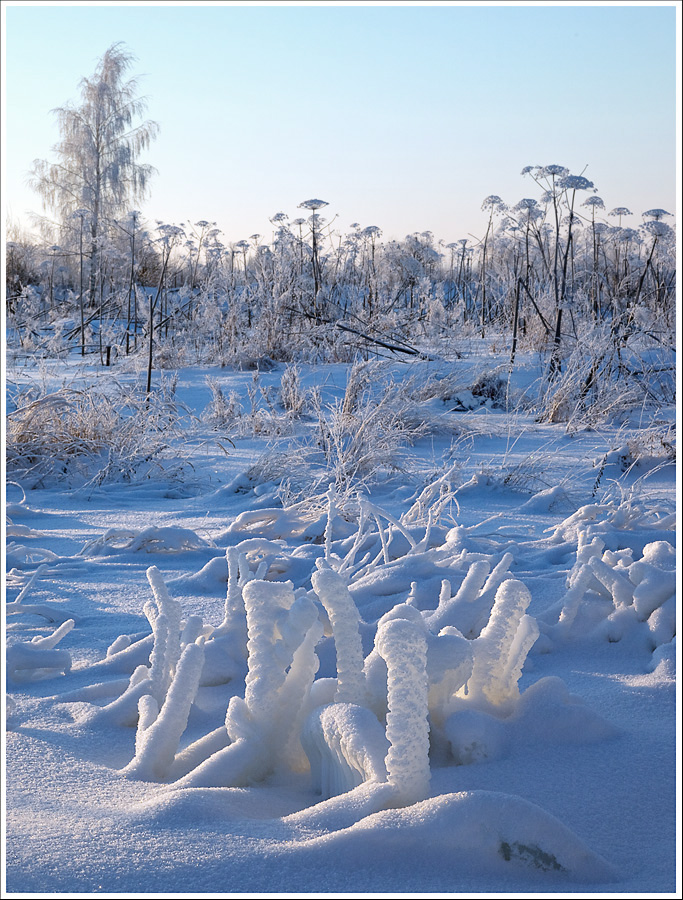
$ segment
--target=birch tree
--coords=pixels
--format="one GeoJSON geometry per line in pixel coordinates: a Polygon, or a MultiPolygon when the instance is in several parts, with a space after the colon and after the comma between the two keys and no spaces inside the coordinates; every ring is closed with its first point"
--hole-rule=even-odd
{"type": "Polygon", "coordinates": [[[147,101],[137,95],[137,78],[125,79],[134,57],[120,43],[113,43],[101,58],[93,75],[80,82],[80,101],[55,109],[61,140],[53,147],[57,161],[35,160],[29,182],[42,199],[46,208],[51,210],[63,225],[77,208],[87,210],[89,227],[89,299],[93,302],[97,282],[100,240],[103,232],[114,219],[128,211],[131,205],[145,197],[153,167],[138,162],[139,155],[157,135],[158,125],[149,120],[134,124],[146,112],[147,101]]]}

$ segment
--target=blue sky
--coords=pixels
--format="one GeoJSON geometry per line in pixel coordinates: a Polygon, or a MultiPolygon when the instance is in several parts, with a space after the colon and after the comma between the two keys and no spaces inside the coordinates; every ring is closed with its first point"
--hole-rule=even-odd
{"type": "Polygon", "coordinates": [[[495,193],[511,204],[540,192],[520,171],[525,165],[559,163],[592,179],[607,207],[627,206],[638,214],[627,224],[636,225],[643,210],[659,206],[676,212],[676,5],[506,4],[233,4],[107,3],[41,4],[5,2],[3,194],[6,212],[16,221],[42,206],[24,183],[34,157],[50,159],[58,134],[50,110],[78,97],[78,80],[91,73],[109,44],[122,40],[136,57],[130,74],[140,76],[140,92],[148,98],[148,116],[160,123],[160,135],[143,158],[157,168],[149,201],[140,208],[151,218],[170,222],[215,220],[229,242],[273,231],[268,219],[281,210],[296,218],[298,203],[315,196],[330,202],[325,214],[344,232],[352,222],[379,225],[387,239],[426,229],[447,242],[483,232],[482,199],[495,193]]]}

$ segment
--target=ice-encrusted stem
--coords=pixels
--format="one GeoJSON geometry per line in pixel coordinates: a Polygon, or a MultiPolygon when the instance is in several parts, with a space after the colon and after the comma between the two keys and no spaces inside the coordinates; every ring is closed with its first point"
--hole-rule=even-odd
{"type": "Polygon", "coordinates": [[[48,569],[48,565],[42,564],[37,567],[37,568],[28,581],[21,590],[14,601],[14,603],[18,605],[22,603],[32,587],[48,569]]]}
{"type": "Polygon", "coordinates": [[[105,706],[96,708],[84,717],[85,721],[104,722],[117,726],[130,727],[135,726],[139,718],[138,708],[141,697],[150,694],[149,668],[141,663],[131,675],[127,685],[121,695],[105,706]]]}
{"type": "Polygon", "coordinates": [[[357,608],[348,588],[346,581],[323,560],[317,560],[317,570],[312,575],[312,585],[328,615],[332,628],[337,660],[337,687],[334,701],[352,703],[364,706],[366,701],[365,681],[363,671],[363,652],[359,628],[361,620],[357,608]]]}
{"type": "Polygon", "coordinates": [[[284,744],[281,762],[295,771],[305,771],[307,764],[305,753],[301,743],[301,731],[308,711],[307,700],[319,666],[319,660],[315,648],[322,635],[323,629],[318,617],[316,607],[305,597],[296,602],[303,604],[302,611],[308,622],[307,626],[302,621],[302,639],[296,648],[280,694],[284,725],[280,725],[283,734],[284,744]]]}
{"type": "Polygon", "coordinates": [[[578,571],[572,573],[571,584],[564,598],[562,607],[556,627],[559,634],[566,633],[570,630],[576,618],[580,604],[586,592],[593,584],[595,576],[589,565],[583,564],[578,571]]]}
{"type": "Polygon", "coordinates": [[[430,770],[429,761],[429,721],[428,631],[418,610],[405,604],[379,621],[375,642],[375,656],[386,670],[387,709],[385,731],[371,710],[352,703],[334,703],[316,710],[308,718],[301,739],[310,761],[313,785],[326,798],[353,790],[363,783],[388,781],[390,792],[384,799],[389,806],[407,806],[424,799],[429,795],[430,770]]]}
{"type": "Polygon", "coordinates": [[[122,771],[128,776],[146,780],[159,780],[164,778],[174,760],[180,739],[186,727],[191,707],[197,692],[204,660],[204,637],[199,637],[195,643],[188,644],[183,651],[161,710],[153,695],[143,695],[139,701],[139,715],[135,757],[122,771]]]}
{"type": "Polygon", "coordinates": [[[297,750],[292,744],[294,734],[300,725],[302,710],[318,666],[315,645],[323,633],[316,605],[305,594],[295,598],[292,582],[268,582],[252,579],[243,588],[248,634],[248,671],[246,676],[244,698],[232,697],[226,716],[226,732],[231,743],[206,759],[177,783],[182,786],[203,787],[244,786],[261,780],[297,750]]]}
{"type": "Polygon", "coordinates": [[[427,642],[424,629],[419,623],[405,619],[389,619],[379,624],[375,642],[376,648],[387,665],[388,708],[386,720],[386,735],[390,745],[386,759],[387,777],[395,792],[395,803],[401,806],[413,804],[428,797],[430,777],[429,753],[427,642]]]}
{"type": "Polygon", "coordinates": [[[238,631],[243,635],[244,642],[246,646],[246,614],[242,592],[242,587],[249,574],[249,569],[246,557],[236,546],[230,546],[226,550],[228,577],[223,621],[214,631],[214,638],[238,631]]]}
{"type": "Polygon", "coordinates": [[[180,656],[181,608],[179,603],[171,598],[161,574],[156,565],[149,568],[146,574],[154,596],[155,603],[147,602],[144,607],[144,611],[152,627],[154,634],[154,644],[150,657],[150,684],[151,692],[158,704],[162,704],[172,680],[180,656]]]}
{"type": "Polygon", "coordinates": [[[602,560],[592,556],[588,564],[598,580],[609,592],[613,600],[616,609],[630,606],[633,602],[634,585],[629,580],[626,573],[622,574],[602,560]]]}
{"type": "Polygon", "coordinates": [[[511,578],[501,584],[496,593],[495,602],[487,625],[473,643],[474,660],[472,674],[467,684],[468,695],[475,699],[481,698],[496,706],[510,705],[519,698],[518,682],[526,656],[539,635],[539,630],[535,620],[524,613],[531,599],[528,589],[520,581],[511,578]]]}
{"type": "Polygon", "coordinates": [[[278,693],[286,678],[286,667],[292,659],[285,659],[286,614],[292,605],[294,597],[291,583],[278,584],[252,580],[244,587],[248,640],[247,644],[249,667],[245,682],[245,702],[253,718],[269,722],[278,714],[278,693]]]}
{"type": "Polygon", "coordinates": [[[477,560],[470,566],[456,594],[451,596],[450,585],[447,593],[442,589],[437,609],[426,620],[431,630],[435,632],[448,625],[454,625],[459,621],[461,630],[468,631],[468,626],[474,627],[473,619],[479,611],[475,607],[475,602],[480,595],[490,571],[490,564],[485,560],[477,560]],[[464,617],[467,623],[463,628],[462,621],[464,617]],[[465,605],[470,608],[465,611],[465,605]]]}
{"type": "Polygon", "coordinates": [[[337,513],[336,493],[334,483],[330,483],[326,496],[328,504],[326,528],[324,533],[325,545],[325,560],[330,564],[332,553],[332,540],[333,526],[337,513]]]}
{"type": "MultiPolygon", "coordinates": [[[[123,693],[112,702],[84,717],[96,721],[108,721],[114,724],[126,726],[139,725],[139,704],[145,696],[152,696],[157,710],[163,706],[176,673],[184,644],[192,642],[205,629],[199,616],[191,616],[183,629],[181,619],[181,605],[169,595],[165,582],[157,567],[151,566],[146,573],[155,600],[145,602],[143,609],[152,629],[152,635],[132,643],[128,636],[122,635],[108,648],[105,666],[112,666],[120,656],[122,665],[125,657],[127,664],[137,664],[123,693]],[[142,658],[149,664],[141,663],[142,658]]],[[[150,708],[149,701],[144,700],[145,710],[150,708]]]]}

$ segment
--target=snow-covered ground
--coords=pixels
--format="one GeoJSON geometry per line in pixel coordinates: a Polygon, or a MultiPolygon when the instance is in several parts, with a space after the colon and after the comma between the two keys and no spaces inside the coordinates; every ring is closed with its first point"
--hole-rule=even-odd
{"type": "MultiPolygon", "coordinates": [[[[675,420],[675,410],[637,411],[610,426],[538,422],[531,411],[470,389],[499,359],[384,365],[370,369],[370,383],[389,372],[412,390],[389,398],[401,417],[370,431],[367,466],[358,496],[342,481],[336,494],[328,490],[331,471],[340,472],[370,413],[360,404],[351,430],[321,432],[315,410],[339,411],[347,392],[348,366],[299,366],[300,407],[282,405],[283,365],[259,373],[187,368],[164,379],[182,425],[169,430],[146,480],[89,480],[83,471],[43,471],[32,490],[7,481],[6,891],[27,894],[466,894],[673,894],[680,886],[677,851],[675,466],[652,437],[675,420]]],[[[95,383],[111,391],[113,373],[64,362],[7,371],[9,411],[32,399],[16,395],[21,386],[42,381],[44,394],[95,383]]],[[[507,390],[519,398],[539,374],[531,358],[517,365],[507,390]]],[[[118,371],[118,384],[140,382],[140,375],[118,371]]]]}

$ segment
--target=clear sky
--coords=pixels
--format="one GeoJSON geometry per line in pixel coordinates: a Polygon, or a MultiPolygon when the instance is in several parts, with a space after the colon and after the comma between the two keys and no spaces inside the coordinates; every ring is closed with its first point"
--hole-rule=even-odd
{"type": "Polygon", "coordinates": [[[148,97],[148,117],[160,123],[160,135],[142,159],[158,169],[143,211],[148,217],[174,223],[204,219],[217,222],[228,242],[273,231],[268,219],[281,210],[293,218],[302,214],[296,204],[315,196],[330,202],[323,214],[344,232],[352,222],[379,226],[387,239],[426,229],[447,242],[483,232],[482,199],[495,193],[508,203],[540,195],[536,186],[519,172],[526,165],[558,163],[593,180],[608,209],[627,205],[637,216],[626,224],[638,225],[641,211],[656,206],[676,212],[676,23],[676,4],[589,4],[319,3],[21,3],[3,2],[5,50],[3,188],[5,211],[14,221],[42,209],[39,198],[24,185],[34,158],[55,159],[52,148],[59,137],[51,110],[77,97],[80,78],[91,75],[108,45],[121,40],[137,58],[129,74],[140,76],[140,93],[148,97]]]}

